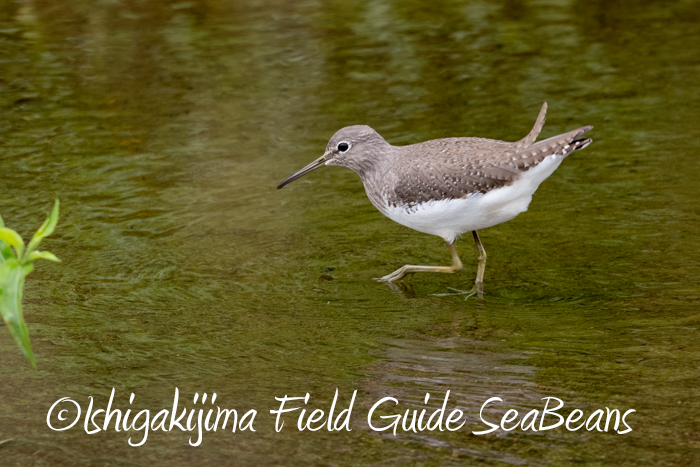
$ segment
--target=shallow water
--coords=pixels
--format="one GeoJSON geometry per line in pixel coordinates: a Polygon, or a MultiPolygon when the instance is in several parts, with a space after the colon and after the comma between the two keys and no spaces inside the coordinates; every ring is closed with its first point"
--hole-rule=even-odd
{"type": "Polygon", "coordinates": [[[44,245],[64,262],[39,264],[27,281],[24,306],[39,369],[31,370],[5,329],[0,329],[0,442],[2,465],[571,465],[689,465],[700,461],[699,413],[700,233],[699,148],[700,2],[452,1],[319,2],[315,1],[53,2],[0,0],[0,211],[7,225],[29,236],[57,196],[63,202],[59,227],[44,245]],[[463,134],[516,141],[529,131],[543,100],[550,104],[543,138],[592,123],[594,144],[570,157],[539,189],[528,211],[512,221],[480,232],[488,254],[485,300],[435,295],[470,287],[477,263],[469,236],[457,243],[466,271],[453,275],[415,275],[410,291],[397,291],[371,280],[404,264],[447,264],[450,258],[442,240],[394,224],[372,208],[356,175],[342,168],[325,168],[277,192],[276,184],[321,154],[329,137],[341,126],[368,123],[394,145],[463,134]],[[188,447],[186,433],[153,433],[144,447],[129,448],[125,433],[51,432],[46,425],[46,411],[60,396],[85,401],[91,396],[104,405],[113,386],[124,409],[130,392],[137,393],[135,407],[157,409],[170,405],[175,386],[190,400],[194,392],[216,392],[223,407],[259,410],[255,433],[205,433],[202,447],[188,447]],[[559,431],[474,436],[481,404],[494,395],[506,401],[489,415],[496,420],[505,408],[542,408],[541,397],[556,396],[588,413],[600,407],[635,408],[629,434],[559,431]],[[407,407],[421,407],[427,391],[433,408],[449,388],[452,402],[467,411],[468,430],[391,436],[368,431],[362,415],[378,398],[393,394],[407,407]],[[338,387],[344,402],[358,389],[356,424],[350,433],[274,431],[274,396],[311,394],[313,403],[325,408],[338,387]]]}

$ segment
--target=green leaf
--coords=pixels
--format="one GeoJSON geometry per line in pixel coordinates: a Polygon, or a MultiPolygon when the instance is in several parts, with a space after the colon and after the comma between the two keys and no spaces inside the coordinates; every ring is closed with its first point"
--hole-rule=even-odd
{"type": "Polygon", "coordinates": [[[46,237],[52,234],[57,224],[59,216],[59,208],[60,202],[56,198],[53,209],[50,215],[48,215],[46,220],[42,226],[39,229],[34,236],[34,238],[41,239],[46,237]]]}
{"type": "Polygon", "coordinates": [[[27,255],[30,255],[39,245],[42,239],[50,235],[54,230],[57,224],[59,216],[59,208],[60,202],[56,198],[52,212],[48,215],[46,220],[34,235],[27,249],[27,255]]]}
{"type": "Polygon", "coordinates": [[[21,237],[14,230],[2,227],[4,228],[0,228],[0,240],[6,244],[14,248],[17,254],[17,257],[21,256],[24,249],[24,243],[21,237]]]}
{"type": "Polygon", "coordinates": [[[7,244],[0,240],[0,264],[1,264],[8,259],[13,258],[14,256],[11,249],[7,244]]]}
{"type": "Polygon", "coordinates": [[[34,251],[29,255],[28,259],[29,261],[33,261],[37,259],[44,259],[56,262],[60,262],[62,261],[53,254],[47,251],[41,252],[37,251],[34,251]]]}
{"type": "Polygon", "coordinates": [[[59,201],[56,200],[52,212],[34,236],[26,249],[20,236],[13,230],[4,227],[4,223],[0,217],[0,314],[21,351],[36,369],[35,359],[32,351],[27,327],[23,317],[21,303],[25,278],[33,269],[33,261],[37,259],[45,259],[53,261],[60,261],[56,256],[49,252],[35,251],[42,239],[51,234],[56,226],[59,214],[59,201]]]}
{"type": "Polygon", "coordinates": [[[16,258],[11,258],[0,264],[0,313],[10,332],[15,340],[21,351],[34,367],[36,367],[34,357],[29,339],[28,330],[23,318],[21,303],[25,277],[33,270],[33,265],[30,263],[22,265],[16,258]]]}
{"type": "MultiPolygon", "coordinates": [[[[4,241],[0,240],[0,264],[1,264],[6,260],[14,256],[13,255],[11,248],[4,241]]],[[[0,217],[0,228],[4,228],[4,223],[1,216],[0,217]]]]}

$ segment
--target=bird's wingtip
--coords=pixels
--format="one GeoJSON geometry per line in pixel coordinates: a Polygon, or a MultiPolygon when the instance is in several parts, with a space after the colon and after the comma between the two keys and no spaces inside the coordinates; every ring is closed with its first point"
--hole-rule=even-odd
{"type": "Polygon", "coordinates": [[[587,125],[587,126],[582,127],[579,129],[580,133],[579,135],[582,135],[586,133],[594,128],[595,127],[591,125],[587,125]]]}
{"type": "Polygon", "coordinates": [[[546,102],[544,102],[539,113],[535,123],[532,129],[528,135],[519,141],[514,144],[516,149],[526,148],[532,145],[535,141],[539,135],[544,125],[548,106],[546,102]]]}

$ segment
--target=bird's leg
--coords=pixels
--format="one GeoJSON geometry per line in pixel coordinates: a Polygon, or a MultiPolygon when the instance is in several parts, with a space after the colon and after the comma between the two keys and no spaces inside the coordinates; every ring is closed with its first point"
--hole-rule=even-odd
{"type": "Polygon", "coordinates": [[[473,235],[476,245],[478,252],[478,262],[477,277],[475,282],[478,286],[479,284],[483,285],[483,279],[484,275],[487,256],[485,250],[481,241],[478,235],[477,231],[472,231],[473,235]]]}
{"type": "Polygon", "coordinates": [[[475,283],[474,290],[479,298],[483,298],[483,281],[485,270],[487,256],[484,248],[482,243],[476,230],[472,232],[478,252],[478,260],[477,275],[475,283]]]}
{"type": "Polygon", "coordinates": [[[449,247],[453,262],[452,266],[428,266],[406,265],[402,267],[390,274],[379,279],[374,279],[382,282],[392,282],[400,280],[408,274],[419,272],[430,272],[453,273],[462,269],[463,266],[454,246],[451,242],[448,246],[449,247]]]}
{"type": "Polygon", "coordinates": [[[436,296],[466,295],[465,300],[472,296],[476,295],[479,299],[483,299],[483,280],[487,255],[479,237],[477,231],[472,231],[478,252],[478,262],[477,275],[475,284],[470,291],[464,291],[448,287],[448,289],[456,291],[452,293],[434,294],[432,295],[436,296]]]}

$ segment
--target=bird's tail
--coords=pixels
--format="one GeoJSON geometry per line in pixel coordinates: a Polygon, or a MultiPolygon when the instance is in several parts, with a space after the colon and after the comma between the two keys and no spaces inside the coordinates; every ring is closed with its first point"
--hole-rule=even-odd
{"type": "Polygon", "coordinates": [[[585,138],[583,139],[577,139],[573,141],[572,141],[571,145],[572,149],[569,153],[583,149],[593,142],[591,138],[585,138]]]}
{"type": "Polygon", "coordinates": [[[548,138],[516,152],[513,156],[511,163],[524,172],[529,168],[537,165],[549,156],[558,156],[562,158],[567,156],[573,152],[585,148],[593,141],[589,138],[579,138],[584,134],[592,129],[592,126],[586,126],[575,130],[548,138]]]}

